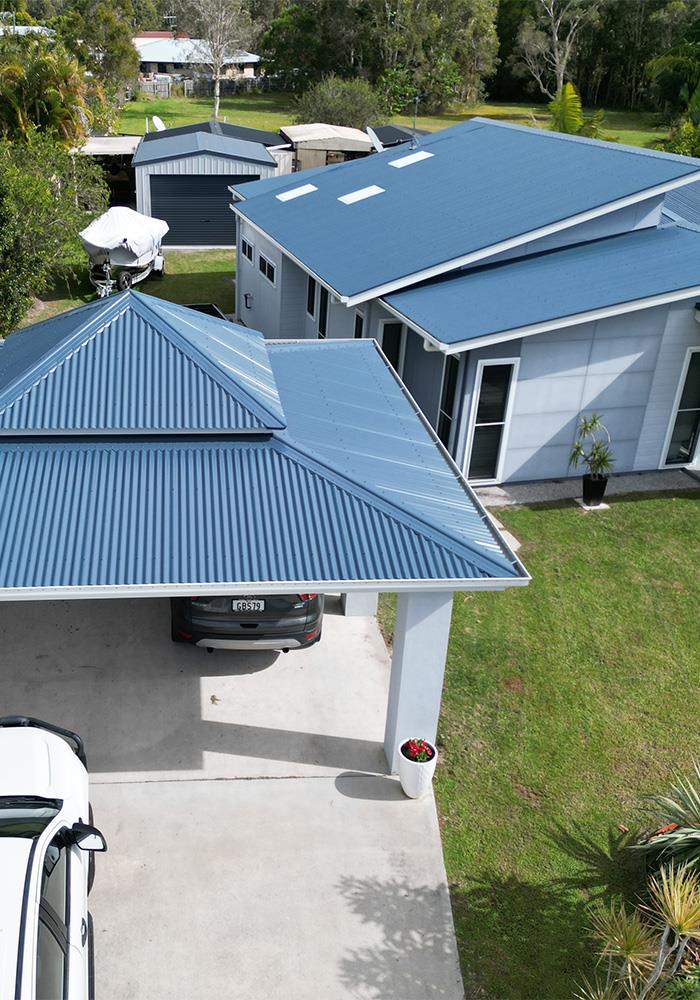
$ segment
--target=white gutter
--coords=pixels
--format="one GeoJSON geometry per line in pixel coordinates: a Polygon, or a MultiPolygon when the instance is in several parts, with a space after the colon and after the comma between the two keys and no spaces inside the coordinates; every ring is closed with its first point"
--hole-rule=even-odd
{"type": "Polygon", "coordinates": [[[446,355],[451,355],[516,339],[554,330],[596,321],[628,313],[671,303],[700,296],[700,284],[686,288],[583,312],[538,323],[512,328],[508,330],[448,344],[441,341],[397,309],[382,300],[380,304],[395,316],[446,355]]]}
{"type": "Polygon", "coordinates": [[[435,592],[499,591],[516,586],[525,586],[531,581],[528,577],[424,580],[420,579],[394,580],[313,580],[257,582],[235,581],[213,584],[207,581],[173,584],[152,584],[38,587],[0,589],[0,601],[70,600],[77,599],[145,598],[181,596],[203,593],[213,596],[227,596],[233,593],[244,592],[248,595],[304,592],[326,593],[359,591],[400,592],[406,591],[435,592]]]}
{"type": "Polygon", "coordinates": [[[254,229],[266,238],[284,254],[335,295],[340,303],[351,307],[375,298],[379,298],[403,288],[488,258],[550,235],[556,234],[579,224],[593,220],[691,183],[700,179],[700,169],[686,176],[660,184],[566,218],[443,262],[352,295],[343,295],[313,272],[284,246],[245,216],[240,216],[254,229]]]}

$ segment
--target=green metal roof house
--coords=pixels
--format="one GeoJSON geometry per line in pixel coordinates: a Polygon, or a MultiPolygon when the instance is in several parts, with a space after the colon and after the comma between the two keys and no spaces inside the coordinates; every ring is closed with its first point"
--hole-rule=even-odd
{"type": "Polygon", "coordinates": [[[237,308],[240,321],[272,337],[375,338],[470,482],[488,484],[565,476],[579,415],[596,409],[611,431],[617,472],[691,466],[700,462],[700,329],[694,307],[700,296],[700,233],[684,196],[700,179],[699,160],[477,118],[366,159],[233,187],[238,226],[237,308]]]}

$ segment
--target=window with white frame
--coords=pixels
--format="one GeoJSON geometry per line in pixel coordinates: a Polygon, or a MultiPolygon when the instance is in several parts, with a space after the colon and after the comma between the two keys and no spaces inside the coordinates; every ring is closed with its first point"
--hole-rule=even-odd
{"type": "Polygon", "coordinates": [[[477,368],[470,424],[470,436],[466,466],[468,480],[478,482],[499,482],[501,475],[501,468],[505,450],[513,392],[518,364],[518,359],[499,359],[495,360],[479,360],[477,368]]]}
{"type": "Polygon", "coordinates": [[[309,316],[314,317],[316,309],[316,283],[315,279],[308,275],[307,284],[307,303],[306,308],[309,316]]]}
{"type": "Polygon", "coordinates": [[[270,260],[261,253],[259,255],[259,270],[267,279],[271,284],[275,285],[276,275],[276,267],[270,260]]]}
{"type": "Polygon", "coordinates": [[[400,321],[383,321],[380,330],[380,346],[387,359],[399,376],[402,376],[405,353],[405,327],[400,321]]]}
{"type": "Polygon", "coordinates": [[[672,420],[668,431],[664,449],[664,464],[668,466],[673,465],[687,465],[693,462],[697,449],[700,432],[700,348],[690,348],[686,357],[673,410],[672,420]]]}
{"type": "Polygon", "coordinates": [[[242,256],[246,258],[251,264],[254,260],[254,248],[253,244],[249,242],[246,238],[242,237],[241,240],[241,250],[242,256]]]}
{"type": "Polygon", "coordinates": [[[444,361],[441,395],[438,414],[437,429],[438,436],[445,447],[449,447],[451,431],[453,425],[456,397],[457,382],[459,370],[459,357],[455,355],[446,355],[444,361]]]}

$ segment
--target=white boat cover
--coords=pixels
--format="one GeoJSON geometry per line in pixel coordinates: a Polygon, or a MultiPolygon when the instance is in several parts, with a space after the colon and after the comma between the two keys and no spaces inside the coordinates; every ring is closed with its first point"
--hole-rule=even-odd
{"type": "Polygon", "coordinates": [[[139,264],[152,258],[158,251],[162,240],[169,229],[167,222],[144,215],[126,207],[113,207],[86,227],[79,235],[83,245],[91,258],[98,259],[109,252],[113,263],[132,264],[139,264]]]}

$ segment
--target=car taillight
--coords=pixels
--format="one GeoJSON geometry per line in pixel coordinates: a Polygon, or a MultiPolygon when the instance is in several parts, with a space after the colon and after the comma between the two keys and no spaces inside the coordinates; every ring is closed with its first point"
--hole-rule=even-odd
{"type": "Polygon", "coordinates": [[[299,594],[298,596],[300,600],[305,601],[309,601],[313,599],[318,595],[314,594],[299,594]]]}
{"type": "Polygon", "coordinates": [[[317,637],[320,629],[316,628],[308,632],[304,633],[304,641],[308,641],[317,637]]]}
{"type": "Polygon", "coordinates": [[[187,640],[192,640],[192,633],[182,630],[176,630],[176,634],[180,639],[187,640]]]}
{"type": "Polygon", "coordinates": [[[200,600],[200,597],[198,596],[194,596],[196,597],[191,597],[190,600],[193,603],[195,603],[200,600]]]}

